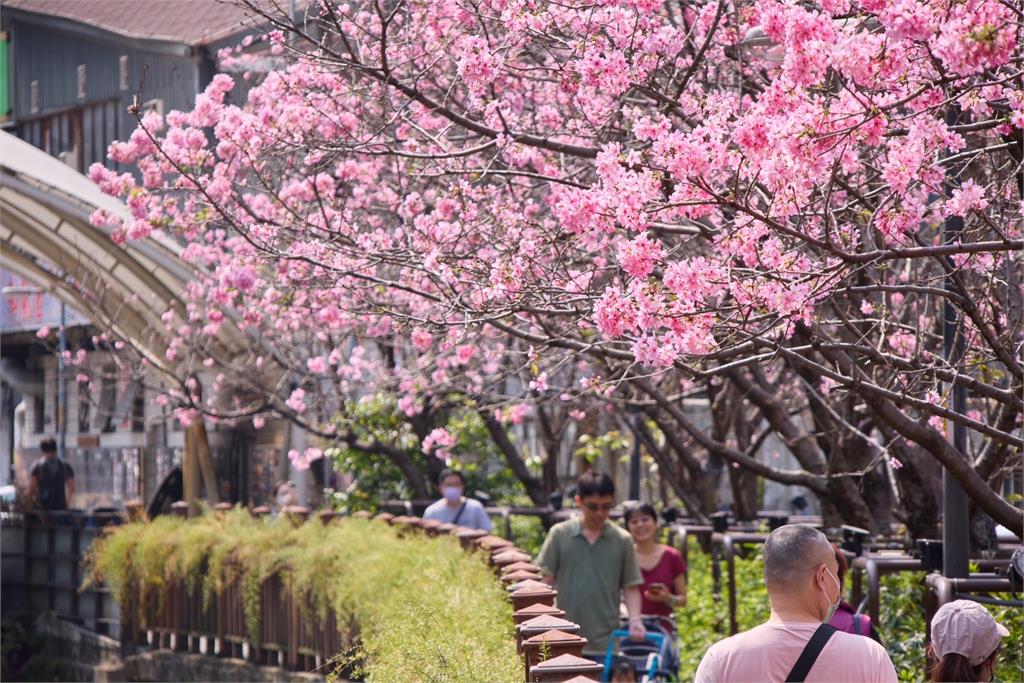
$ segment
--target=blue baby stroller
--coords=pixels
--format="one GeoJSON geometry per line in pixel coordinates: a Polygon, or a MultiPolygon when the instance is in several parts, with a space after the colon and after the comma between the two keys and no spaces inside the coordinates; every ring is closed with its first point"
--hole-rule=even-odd
{"type": "Polygon", "coordinates": [[[627,680],[643,683],[677,681],[678,661],[674,630],[668,627],[664,621],[664,617],[644,617],[643,622],[647,632],[644,641],[630,640],[628,628],[623,627],[613,631],[607,645],[601,681],[607,683],[614,681],[627,680]]]}

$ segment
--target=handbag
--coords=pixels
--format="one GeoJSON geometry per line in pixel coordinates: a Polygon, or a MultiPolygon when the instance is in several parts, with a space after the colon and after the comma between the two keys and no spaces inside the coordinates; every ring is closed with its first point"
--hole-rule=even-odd
{"type": "Polygon", "coordinates": [[[464,510],[468,501],[464,501],[458,510],[454,518],[453,519],[452,524],[457,526],[462,513],[464,510]]]}

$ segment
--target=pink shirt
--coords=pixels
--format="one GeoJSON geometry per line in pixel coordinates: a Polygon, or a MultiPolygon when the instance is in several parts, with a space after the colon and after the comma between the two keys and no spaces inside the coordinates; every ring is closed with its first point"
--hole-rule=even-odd
{"type": "MultiPolygon", "coordinates": [[[[783,683],[819,624],[808,622],[779,623],[769,622],[716,643],[706,652],[696,672],[695,683],[783,683]]],[[[894,667],[885,649],[872,639],[837,631],[830,638],[806,678],[806,683],[897,683],[897,676],[894,667]]]]}

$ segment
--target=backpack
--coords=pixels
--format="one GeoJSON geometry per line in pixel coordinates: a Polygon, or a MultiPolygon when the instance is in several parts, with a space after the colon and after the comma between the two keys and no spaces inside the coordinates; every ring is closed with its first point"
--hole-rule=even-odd
{"type": "Polygon", "coordinates": [[[882,644],[876,629],[874,629],[871,620],[869,616],[856,611],[853,615],[853,632],[857,635],[865,635],[873,639],[880,644],[882,644]]]}

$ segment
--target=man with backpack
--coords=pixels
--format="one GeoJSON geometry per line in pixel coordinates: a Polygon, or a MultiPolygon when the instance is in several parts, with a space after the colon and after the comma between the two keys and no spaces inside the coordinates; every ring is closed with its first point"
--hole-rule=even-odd
{"type": "Polygon", "coordinates": [[[70,465],[57,458],[57,450],[56,441],[52,438],[43,440],[40,444],[42,456],[31,469],[28,498],[42,510],[49,511],[67,510],[75,494],[74,472],[70,465]]]}
{"type": "Polygon", "coordinates": [[[705,654],[696,672],[695,683],[734,683],[750,681],[761,683],[803,682],[858,683],[897,683],[897,674],[885,649],[872,639],[838,631],[828,623],[839,606],[842,592],[838,576],[838,564],[832,547],[824,534],[810,526],[793,524],[780,527],[770,534],[764,546],[764,574],[771,607],[771,617],[766,623],[716,643],[705,654]]]}
{"type": "MultiPolygon", "coordinates": [[[[869,616],[861,612],[845,600],[841,600],[838,608],[829,623],[838,630],[857,635],[861,635],[872,638],[881,644],[881,639],[869,616]]],[[[838,544],[832,543],[838,567],[838,578],[840,585],[844,585],[844,578],[849,568],[848,561],[845,554],[838,544]]]]}

